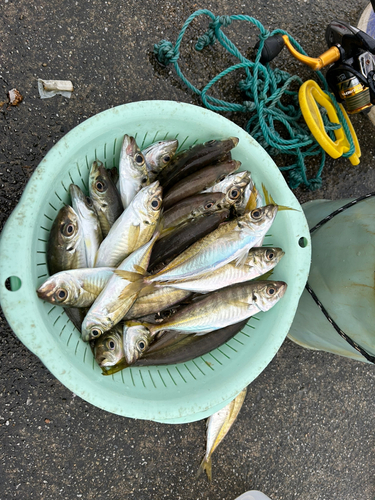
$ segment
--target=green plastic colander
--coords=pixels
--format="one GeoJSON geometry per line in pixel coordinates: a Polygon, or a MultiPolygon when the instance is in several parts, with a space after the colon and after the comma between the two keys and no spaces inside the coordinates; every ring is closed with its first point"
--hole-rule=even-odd
{"type": "Polygon", "coordinates": [[[8,220],[1,235],[0,246],[0,299],[5,316],[16,335],[44,364],[58,380],[81,398],[107,411],[129,417],[168,423],[182,423],[203,419],[224,406],[257,377],[273,358],[287,335],[308,275],[311,256],[309,230],[302,210],[273,161],[259,144],[242,129],[227,119],[206,109],[183,103],[166,101],[144,101],[119,106],[100,113],[84,122],[63,137],[46,155],[29,181],[19,203],[8,220]],[[239,144],[232,152],[233,158],[242,162],[242,169],[248,169],[259,189],[263,183],[278,204],[293,207],[297,211],[283,211],[278,214],[264,244],[283,247],[285,255],[274,271],[273,279],[287,281],[288,289],[281,301],[267,313],[260,313],[251,319],[244,329],[228,342],[206,355],[185,363],[163,366],[129,368],[111,376],[103,376],[93,357],[89,345],[82,341],[79,333],[61,308],[44,302],[37,297],[36,290],[47,278],[46,247],[52,223],[59,209],[71,200],[68,193],[70,183],[75,183],[87,192],[89,171],[92,161],[99,159],[109,168],[117,165],[124,133],[135,136],[139,146],[143,148],[155,141],[167,138],[178,138],[180,150],[198,142],[235,136],[239,138],[239,144]]]}

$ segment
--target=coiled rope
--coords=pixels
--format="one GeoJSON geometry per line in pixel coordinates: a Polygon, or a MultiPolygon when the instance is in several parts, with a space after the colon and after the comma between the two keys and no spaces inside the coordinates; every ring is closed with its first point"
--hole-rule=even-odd
{"type": "MultiPolygon", "coordinates": [[[[188,88],[200,97],[205,107],[215,112],[243,112],[252,114],[246,125],[245,130],[272,156],[280,154],[296,156],[295,162],[286,166],[279,166],[280,170],[288,173],[288,184],[293,190],[302,184],[312,191],[322,186],[321,176],[326,158],[325,152],[313,136],[303,119],[298,100],[298,91],[289,90],[292,84],[297,84],[299,89],[303,82],[298,76],[292,76],[278,68],[272,69],[268,63],[262,64],[260,59],[265,40],[269,37],[278,34],[287,35],[294,46],[300,53],[307,55],[300,45],[285,31],[278,29],[270,32],[256,19],[246,15],[216,16],[207,9],[199,9],[186,20],[174,46],[170,41],[162,40],[153,47],[159,62],[164,65],[173,64],[178,76],[188,88]],[[200,51],[217,41],[232,55],[239,60],[239,63],[232,65],[214,77],[200,91],[183,74],[179,65],[180,47],[185,32],[194,19],[202,15],[208,16],[211,20],[208,31],[200,36],[195,46],[195,50],[200,51]],[[255,25],[259,30],[259,45],[254,62],[243,56],[231,40],[221,30],[227,27],[234,21],[243,21],[255,25]],[[245,98],[242,103],[235,103],[215,98],[208,92],[222,78],[235,70],[245,70],[246,78],[237,84],[245,98]],[[315,176],[307,179],[305,158],[321,154],[320,166],[315,176]],[[287,138],[283,138],[275,128],[276,122],[280,122],[286,132],[287,138]],[[280,101],[284,95],[289,96],[289,104],[284,104],[280,101]]],[[[351,133],[333,94],[329,92],[327,82],[321,72],[316,72],[322,84],[324,90],[332,100],[341,124],[331,123],[323,107],[321,112],[327,134],[335,141],[333,130],[343,127],[350,144],[350,150],[342,156],[349,157],[354,153],[355,149],[351,133]]]]}

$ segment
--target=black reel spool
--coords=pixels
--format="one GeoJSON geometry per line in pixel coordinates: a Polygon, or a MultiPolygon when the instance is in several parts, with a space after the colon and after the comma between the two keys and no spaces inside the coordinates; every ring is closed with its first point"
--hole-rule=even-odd
{"type": "MultiPolygon", "coordinates": [[[[338,102],[342,102],[349,114],[357,113],[371,107],[375,102],[375,42],[374,38],[343,21],[334,20],[327,27],[325,36],[329,49],[317,58],[311,58],[300,53],[294,48],[287,35],[274,35],[265,41],[260,60],[263,64],[269,62],[275,58],[285,45],[293,56],[316,71],[328,66],[326,77],[327,82],[338,102]]],[[[255,47],[259,46],[259,42],[255,47]]]]}
{"type": "Polygon", "coordinates": [[[326,33],[326,39],[328,47],[335,45],[339,48],[341,57],[339,61],[332,65],[328,70],[326,74],[327,83],[335,95],[338,102],[343,102],[349,115],[365,110],[375,104],[375,88],[374,84],[375,64],[375,40],[364,32],[357,29],[342,21],[332,21],[327,28],[326,33]]]}

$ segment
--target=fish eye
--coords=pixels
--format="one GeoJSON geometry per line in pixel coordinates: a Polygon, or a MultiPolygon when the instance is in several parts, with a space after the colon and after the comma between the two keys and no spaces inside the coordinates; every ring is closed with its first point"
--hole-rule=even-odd
{"type": "Polygon", "coordinates": [[[138,349],[141,353],[142,352],[145,350],[146,346],[146,342],[143,340],[139,340],[137,344],[138,349]]]}
{"type": "Polygon", "coordinates": [[[262,214],[260,210],[258,209],[254,209],[251,213],[251,217],[256,220],[261,218],[262,214]]]}
{"type": "Polygon", "coordinates": [[[164,163],[168,163],[171,159],[170,155],[165,155],[162,159],[162,160],[164,163]]]}
{"type": "Polygon", "coordinates": [[[110,340],[108,345],[110,350],[114,350],[115,346],[115,342],[112,340],[110,340]]]}
{"type": "Polygon", "coordinates": [[[73,224],[71,223],[67,223],[69,224],[65,224],[62,228],[62,234],[65,236],[70,236],[74,234],[75,228],[73,224]]]}
{"type": "Polygon", "coordinates": [[[148,182],[148,178],[147,177],[143,177],[145,178],[142,178],[141,182],[142,184],[146,184],[148,182]]]}
{"type": "Polygon", "coordinates": [[[143,165],[145,160],[144,161],[144,156],[140,153],[136,153],[134,157],[135,162],[140,166],[143,165]]]}
{"type": "Polygon", "coordinates": [[[231,199],[236,199],[240,196],[241,192],[239,189],[235,188],[234,188],[230,191],[229,195],[231,199]]]}
{"type": "Polygon", "coordinates": [[[204,209],[208,209],[214,206],[214,202],[213,201],[209,201],[204,205],[204,209]]]}
{"type": "Polygon", "coordinates": [[[97,337],[101,335],[102,334],[101,330],[97,328],[93,328],[91,331],[91,333],[93,337],[97,337]]]}
{"type": "Polygon", "coordinates": [[[65,289],[62,288],[57,290],[56,294],[58,298],[58,299],[63,300],[67,297],[67,293],[65,289]]]}
{"type": "Polygon", "coordinates": [[[274,259],[275,255],[273,251],[271,250],[267,250],[266,254],[266,258],[269,260],[270,260],[274,259]]]}
{"type": "Polygon", "coordinates": [[[268,295],[272,295],[271,296],[275,294],[276,292],[276,290],[274,286],[272,285],[270,285],[267,289],[267,291],[268,295]]]}
{"type": "Polygon", "coordinates": [[[211,146],[213,145],[218,141],[214,140],[209,140],[211,141],[207,141],[207,142],[203,144],[206,146],[211,146]]]}
{"type": "Polygon", "coordinates": [[[98,180],[95,185],[96,189],[100,192],[104,192],[106,188],[106,187],[105,183],[101,180],[98,180]]]}
{"type": "Polygon", "coordinates": [[[153,198],[151,202],[151,207],[153,210],[157,210],[159,209],[161,205],[161,201],[160,199],[156,197],[157,198],[153,198]]]}

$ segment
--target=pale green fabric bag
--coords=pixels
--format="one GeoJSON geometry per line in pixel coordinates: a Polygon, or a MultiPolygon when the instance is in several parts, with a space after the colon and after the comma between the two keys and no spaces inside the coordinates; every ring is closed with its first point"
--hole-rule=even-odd
{"type": "MultiPolygon", "coordinates": [[[[341,330],[370,355],[375,356],[375,290],[374,286],[375,270],[375,197],[371,196],[358,202],[336,214],[333,218],[312,232],[312,260],[308,283],[311,288],[328,314],[341,330]]],[[[306,348],[326,351],[366,362],[371,362],[342,338],[324,314],[310,293],[305,289],[301,297],[295,318],[288,335],[291,340],[306,348]]],[[[351,200],[328,201],[324,200],[315,200],[302,205],[310,230],[327,216],[348,204],[351,200]]]]}

